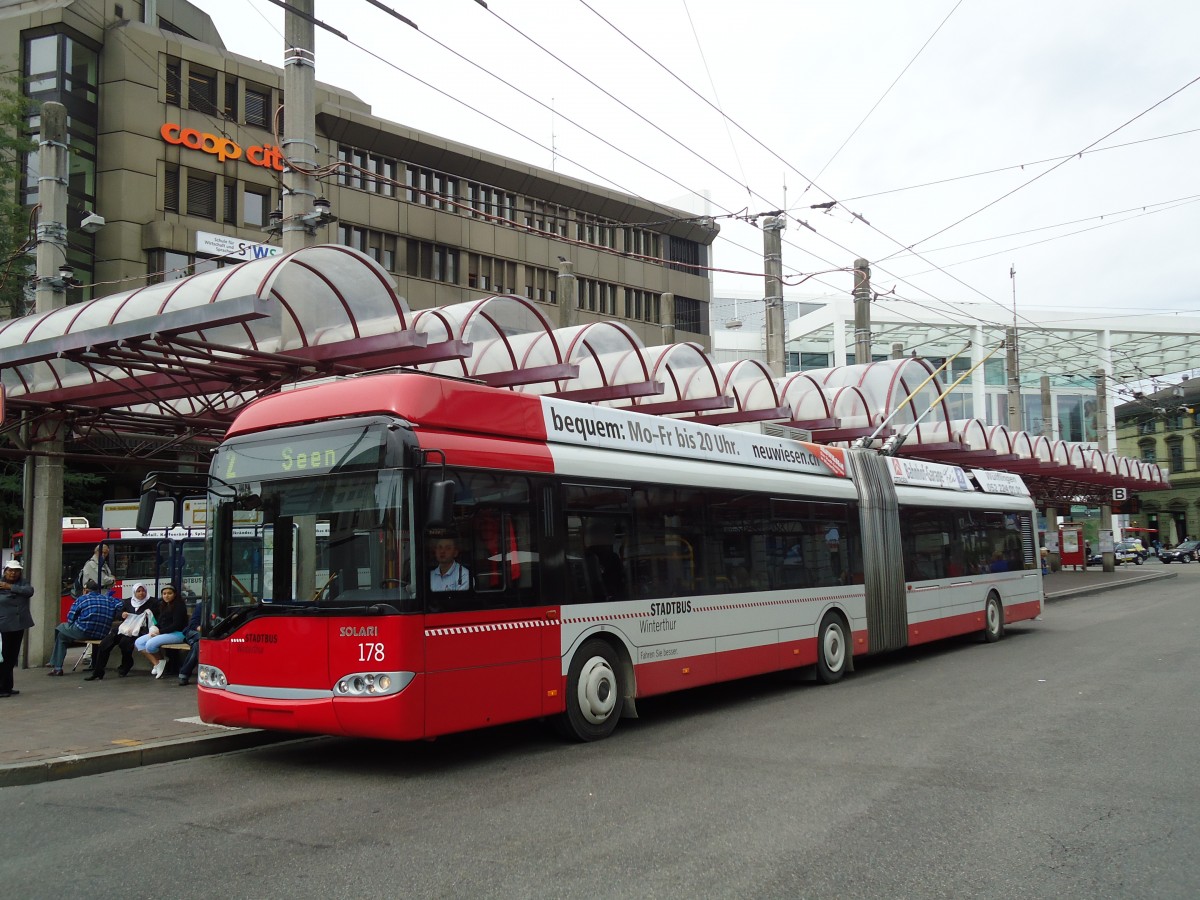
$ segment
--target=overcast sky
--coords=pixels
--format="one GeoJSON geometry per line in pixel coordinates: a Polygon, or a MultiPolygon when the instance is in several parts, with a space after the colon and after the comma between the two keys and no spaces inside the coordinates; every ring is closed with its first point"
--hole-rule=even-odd
{"type": "MultiPolygon", "coordinates": [[[[362,0],[316,0],[316,14],[360,47],[317,30],[317,78],[357,94],[383,118],[674,206],[719,217],[788,209],[783,268],[791,281],[865,257],[873,263],[873,287],[944,310],[963,303],[993,303],[1022,310],[1069,306],[1083,318],[1169,312],[1200,314],[1200,80],[1200,4],[1193,0],[741,0],[494,0],[382,1],[420,27],[417,31],[362,0]],[[810,207],[835,200],[829,212],[810,207]]],[[[280,65],[284,11],[265,0],[193,0],[212,15],[230,51],[280,65]]],[[[736,217],[722,219],[712,265],[716,292],[762,296],[762,231],[736,217]]],[[[852,277],[846,272],[820,276],[787,291],[794,296],[848,294],[852,277]]]]}

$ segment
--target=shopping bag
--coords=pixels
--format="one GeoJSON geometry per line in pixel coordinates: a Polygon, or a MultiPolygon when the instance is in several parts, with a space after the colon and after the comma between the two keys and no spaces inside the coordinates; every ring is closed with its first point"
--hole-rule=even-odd
{"type": "Polygon", "coordinates": [[[146,623],[149,611],[129,615],[118,627],[118,633],[122,635],[135,637],[139,635],[143,627],[146,623]]]}

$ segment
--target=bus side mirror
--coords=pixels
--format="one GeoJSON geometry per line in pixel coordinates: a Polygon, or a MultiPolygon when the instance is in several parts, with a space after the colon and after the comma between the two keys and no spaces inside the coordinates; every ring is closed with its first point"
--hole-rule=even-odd
{"type": "Polygon", "coordinates": [[[429,486],[427,528],[432,529],[447,529],[453,526],[453,508],[456,495],[456,483],[451,480],[434,481],[429,486]]]}
{"type": "Polygon", "coordinates": [[[135,527],[140,533],[145,534],[151,529],[158,498],[158,494],[152,477],[143,482],[142,491],[140,497],[135,527]]]}

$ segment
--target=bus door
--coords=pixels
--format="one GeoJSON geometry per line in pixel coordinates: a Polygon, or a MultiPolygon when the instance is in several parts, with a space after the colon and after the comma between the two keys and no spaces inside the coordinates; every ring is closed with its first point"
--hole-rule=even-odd
{"type": "Polygon", "coordinates": [[[426,733],[437,734],[541,716],[546,631],[554,631],[557,645],[557,620],[538,607],[540,558],[530,525],[538,511],[537,496],[528,477],[520,475],[459,471],[450,473],[457,483],[453,528],[425,532],[424,562],[418,577],[425,610],[426,733]]]}

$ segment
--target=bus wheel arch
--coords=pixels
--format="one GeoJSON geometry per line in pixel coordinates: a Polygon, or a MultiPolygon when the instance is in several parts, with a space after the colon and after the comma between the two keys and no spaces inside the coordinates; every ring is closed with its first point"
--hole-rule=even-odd
{"type": "Polygon", "coordinates": [[[621,717],[636,714],[632,707],[632,663],[621,644],[600,634],[586,637],[572,656],[566,679],[565,711],[557,719],[558,730],[566,737],[583,742],[605,739],[612,733],[621,717]]]}
{"type": "Polygon", "coordinates": [[[1001,639],[1004,634],[1004,611],[1002,602],[996,591],[990,591],[985,602],[984,613],[984,627],[982,634],[984,641],[988,643],[993,643],[1001,639]]]}
{"type": "Polygon", "coordinates": [[[833,684],[840,680],[852,667],[853,646],[852,637],[848,620],[842,610],[833,608],[823,614],[817,632],[817,660],[815,671],[817,682],[824,684],[833,684]]]}

